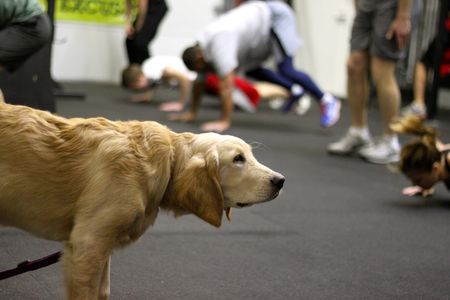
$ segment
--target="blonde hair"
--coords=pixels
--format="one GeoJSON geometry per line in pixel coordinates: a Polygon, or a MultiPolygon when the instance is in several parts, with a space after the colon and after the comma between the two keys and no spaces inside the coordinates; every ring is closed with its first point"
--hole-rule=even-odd
{"type": "Polygon", "coordinates": [[[122,86],[126,88],[130,88],[137,80],[138,82],[139,77],[143,75],[143,72],[139,64],[130,64],[129,66],[125,68],[122,72],[122,86]]]}
{"type": "Polygon", "coordinates": [[[434,163],[440,161],[441,154],[436,145],[437,143],[437,133],[436,129],[429,125],[424,124],[421,118],[414,116],[407,116],[392,123],[390,127],[395,132],[403,134],[410,134],[419,136],[419,138],[409,142],[402,147],[400,155],[400,160],[398,166],[399,170],[404,173],[408,173],[412,171],[426,172],[430,172],[434,163]]]}

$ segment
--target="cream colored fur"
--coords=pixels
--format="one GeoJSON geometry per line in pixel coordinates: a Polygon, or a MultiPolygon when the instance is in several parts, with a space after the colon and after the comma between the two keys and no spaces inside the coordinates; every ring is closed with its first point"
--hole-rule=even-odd
{"type": "Polygon", "coordinates": [[[284,180],[281,174],[277,173],[257,162],[252,153],[251,147],[239,138],[211,133],[202,134],[176,133],[155,122],[115,122],[102,118],[83,119],[79,118],[68,119],[23,106],[16,106],[0,103],[0,225],[14,226],[46,239],[64,242],[63,264],[67,299],[107,299],[109,295],[109,278],[110,256],[114,248],[125,246],[139,238],[149,226],[153,224],[160,208],[167,209],[177,215],[192,213],[218,228],[221,224],[223,211],[231,207],[241,207],[270,200],[277,196],[284,180]]]}

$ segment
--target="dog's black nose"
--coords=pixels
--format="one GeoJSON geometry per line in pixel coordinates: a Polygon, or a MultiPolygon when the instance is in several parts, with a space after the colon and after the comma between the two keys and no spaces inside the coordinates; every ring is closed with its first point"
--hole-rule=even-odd
{"type": "Polygon", "coordinates": [[[271,183],[280,190],[282,188],[285,181],[285,177],[280,175],[275,175],[277,176],[273,176],[271,180],[271,183]]]}

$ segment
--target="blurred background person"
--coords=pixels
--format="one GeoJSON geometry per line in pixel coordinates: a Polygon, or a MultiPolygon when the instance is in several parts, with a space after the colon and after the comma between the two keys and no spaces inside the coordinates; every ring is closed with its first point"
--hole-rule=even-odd
{"type": "Polygon", "coordinates": [[[150,57],[149,45],[155,37],[161,22],[168,11],[168,7],[165,0],[137,0],[137,9],[136,16],[133,17],[132,0],[126,0],[126,20],[125,24],[126,34],[126,50],[129,64],[133,64],[135,63],[141,65],[143,61],[150,57]]]}
{"type": "Polygon", "coordinates": [[[391,125],[392,130],[398,133],[417,135],[419,138],[409,142],[402,147],[400,155],[400,159],[397,167],[404,175],[410,179],[414,185],[403,189],[403,194],[410,196],[421,195],[425,197],[433,194],[435,185],[440,182],[444,183],[448,190],[450,190],[450,144],[444,145],[438,138],[437,130],[431,126],[423,123],[423,119],[417,116],[410,115],[395,122],[391,125]]]}
{"type": "MultiPolygon", "coordinates": [[[[331,95],[323,92],[308,75],[295,69],[293,65],[292,58],[300,45],[300,40],[296,33],[295,16],[289,6],[281,1],[249,1],[227,12],[205,28],[200,34],[195,45],[187,48],[183,54],[183,60],[189,69],[201,73],[214,72],[220,77],[220,94],[222,105],[222,117],[218,120],[202,124],[202,130],[222,132],[230,127],[232,111],[231,89],[235,73],[240,71],[260,81],[267,81],[283,86],[291,92],[291,102],[303,96],[305,90],[316,96],[321,108],[321,118],[320,122],[323,127],[333,126],[339,118],[340,112],[340,101],[331,95]],[[270,56],[274,57],[278,68],[277,72],[266,69],[259,66],[270,56]]],[[[183,115],[174,116],[173,120],[191,121],[195,119],[203,93],[202,84],[200,83],[193,88],[191,110],[183,115]]]]}
{"type": "Polygon", "coordinates": [[[327,149],[329,153],[340,155],[358,154],[371,163],[384,164],[399,161],[400,146],[397,135],[390,129],[390,124],[399,113],[401,97],[395,73],[396,62],[405,55],[404,51],[412,28],[411,15],[412,17],[413,0],[360,0],[356,3],[356,14],[352,28],[351,51],[347,66],[348,74],[347,93],[351,116],[351,125],[344,137],[338,141],[329,145],[327,149]],[[369,70],[374,83],[383,123],[383,132],[381,137],[373,143],[368,128],[367,104],[369,99],[369,83],[368,78],[369,70]]]}
{"type": "MultiPolygon", "coordinates": [[[[152,100],[156,88],[163,84],[170,86],[178,86],[179,90],[178,100],[166,102],[160,105],[160,110],[176,112],[183,110],[187,104],[192,83],[197,78],[197,73],[188,70],[180,57],[174,56],[154,56],[144,61],[142,68],[138,64],[133,64],[126,68],[122,73],[122,86],[136,92],[132,97],[132,102],[148,102],[152,100]]],[[[239,76],[235,76],[232,94],[233,103],[242,110],[251,113],[255,112],[259,104],[262,99],[267,99],[275,101],[284,100],[289,97],[289,92],[281,86],[266,82],[252,82],[239,76]]],[[[219,78],[214,73],[208,73],[204,82],[204,88],[206,93],[217,96],[219,92],[219,78]]]]}
{"type": "MultiPolygon", "coordinates": [[[[29,57],[40,49],[51,40],[51,26],[50,21],[47,15],[42,9],[36,0],[4,0],[0,2],[0,71],[5,70],[9,72],[13,72],[19,68],[29,57]]],[[[3,94],[0,88],[0,98],[3,102],[3,94]]]]}

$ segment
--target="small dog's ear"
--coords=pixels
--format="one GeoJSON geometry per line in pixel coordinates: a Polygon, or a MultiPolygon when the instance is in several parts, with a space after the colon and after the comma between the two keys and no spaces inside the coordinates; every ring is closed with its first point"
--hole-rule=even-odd
{"type": "Polygon", "coordinates": [[[218,162],[219,164],[218,154],[216,149],[212,149],[205,154],[198,154],[189,159],[185,167],[176,178],[174,182],[174,191],[177,205],[191,212],[210,224],[220,228],[224,207],[224,202],[222,190],[219,183],[218,172],[218,162]]]}

